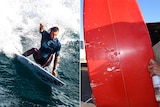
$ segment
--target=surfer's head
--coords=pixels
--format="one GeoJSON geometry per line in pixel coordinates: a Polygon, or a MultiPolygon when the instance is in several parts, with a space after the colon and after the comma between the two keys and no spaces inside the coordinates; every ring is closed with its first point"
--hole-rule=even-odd
{"type": "Polygon", "coordinates": [[[57,27],[53,27],[51,28],[50,29],[50,35],[52,39],[55,39],[57,36],[59,32],[59,28],[57,27]]]}

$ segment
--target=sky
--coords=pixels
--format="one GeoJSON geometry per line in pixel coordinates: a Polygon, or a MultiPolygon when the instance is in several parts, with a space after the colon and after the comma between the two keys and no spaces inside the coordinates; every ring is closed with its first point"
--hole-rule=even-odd
{"type": "MultiPolygon", "coordinates": [[[[139,6],[143,17],[145,22],[148,23],[156,22],[160,22],[160,16],[159,12],[160,8],[160,0],[137,0],[139,6]]],[[[80,33],[81,31],[80,36],[80,40],[83,40],[83,0],[81,0],[80,9],[80,21],[81,19],[80,24],[80,31],[81,29],[80,33]]]]}

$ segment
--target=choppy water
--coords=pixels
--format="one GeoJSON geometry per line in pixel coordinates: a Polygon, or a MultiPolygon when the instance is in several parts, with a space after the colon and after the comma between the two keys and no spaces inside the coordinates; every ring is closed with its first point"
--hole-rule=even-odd
{"type": "MultiPolygon", "coordinates": [[[[12,1],[10,0],[4,0],[0,5],[1,18],[0,23],[0,69],[0,107],[62,107],[79,107],[79,40],[79,1],[77,0],[16,0],[12,1]],[[39,23],[43,23],[46,30],[55,25],[60,28],[60,33],[58,37],[62,45],[59,64],[57,72],[59,73],[58,78],[68,85],[65,87],[61,87],[53,88],[55,87],[50,87],[40,81],[24,66],[15,59],[13,55],[18,52],[22,52],[33,47],[39,48],[41,36],[38,31],[39,29],[39,23]]],[[[51,70],[51,66],[46,69],[51,70]]],[[[32,56],[28,57],[32,59],[32,56]]]]}

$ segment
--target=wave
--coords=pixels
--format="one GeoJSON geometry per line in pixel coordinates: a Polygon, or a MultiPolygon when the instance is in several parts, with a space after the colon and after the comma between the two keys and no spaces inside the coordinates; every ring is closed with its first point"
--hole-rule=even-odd
{"type": "MultiPolygon", "coordinates": [[[[31,45],[36,47],[39,42],[40,34],[38,33],[39,31],[39,23],[43,23],[45,26],[46,30],[53,26],[57,26],[60,28],[60,32],[59,37],[62,42],[67,40],[74,39],[66,36],[64,35],[68,32],[68,28],[70,31],[74,32],[79,35],[79,0],[50,0],[15,0],[14,2],[10,0],[6,0],[2,2],[1,1],[0,8],[1,17],[0,24],[0,43],[1,43],[0,47],[0,51],[10,56],[14,53],[18,52],[16,51],[23,52],[23,50],[25,50],[23,45],[22,44],[22,39],[24,38],[34,40],[34,43],[31,45]]],[[[28,44],[32,44],[29,41],[28,44]]]]}
{"type": "Polygon", "coordinates": [[[0,72],[4,74],[1,75],[1,81],[3,78],[3,86],[1,85],[0,87],[2,95],[0,95],[0,99],[4,101],[7,97],[8,98],[7,102],[1,103],[0,104],[2,106],[11,104],[7,103],[9,101],[13,103],[10,105],[33,105],[37,106],[41,105],[50,106],[61,106],[61,105],[70,107],[79,106],[79,38],[80,32],[79,23],[80,19],[79,12],[79,8],[80,0],[16,0],[12,1],[10,0],[6,0],[1,2],[0,7],[1,18],[0,23],[0,56],[2,59],[5,58],[5,61],[0,61],[0,68],[1,68],[0,72]],[[45,95],[47,91],[42,90],[40,86],[38,90],[37,87],[38,82],[36,80],[32,81],[34,79],[27,79],[31,78],[29,74],[25,74],[27,73],[27,69],[16,62],[12,60],[15,53],[21,53],[33,47],[40,48],[40,43],[41,35],[39,32],[39,23],[43,23],[46,31],[53,26],[59,26],[60,32],[58,38],[62,44],[62,47],[60,56],[60,60],[59,64],[58,69],[59,78],[63,81],[69,85],[62,89],[46,89],[51,91],[46,95],[45,95]],[[36,92],[35,97],[34,95],[32,99],[33,92],[36,92]],[[31,84],[28,86],[25,84],[31,84]],[[7,96],[3,96],[4,93],[7,96]]]}

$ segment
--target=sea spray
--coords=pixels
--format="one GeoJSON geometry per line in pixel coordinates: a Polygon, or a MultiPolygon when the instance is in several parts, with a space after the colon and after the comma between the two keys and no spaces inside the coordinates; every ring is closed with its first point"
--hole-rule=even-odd
{"type": "Polygon", "coordinates": [[[25,51],[32,47],[37,47],[37,49],[40,45],[40,39],[41,35],[39,33],[39,23],[43,23],[45,27],[46,30],[53,26],[57,26],[60,28],[60,32],[58,37],[60,40],[62,44],[68,43],[66,41],[72,40],[76,40],[73,38],[65,35],[69,28],[72,32],[79,33],[79,1],[77,0],[71,1],[73,0],[20,0],[14,0],[14,2],[10,0],[6,0],[2,2],[1,1],[0,8],[1,17],[0,24],[0,44],[1,42],[0,48],[0,52],[2,52],[8,56],[11,56],[16,53],[25,51]],[[29,40],[25,43],[24,40],[29,40]]]}

